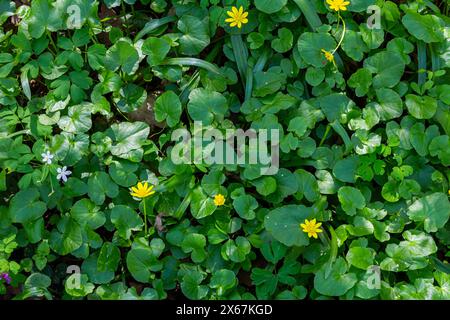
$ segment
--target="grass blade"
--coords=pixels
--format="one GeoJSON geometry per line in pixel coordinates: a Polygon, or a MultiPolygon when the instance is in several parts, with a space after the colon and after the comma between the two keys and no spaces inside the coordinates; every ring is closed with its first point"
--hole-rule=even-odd
{"type": "Polygon", "coordinates": [[[251,98],[252,94],[253,84],[253,71],[251,67],[248,67],[247,70],[247,76],[246,74],[247,79],[245,89],[245,101],[246,101],[251,98]]]}
{"type": "Polygon", "coordinates": [[[244,88],[246,87],[246,80],[248,61],[248,50],[243,41],[241,35],[231,35],[231,39],[234,55],[236,62],[241,78],[243,82],[244,88]]]}
{"type": "Polygon", "coordinates": [[[144,27],[136,36],[134,40],[135,42],[137,41],[146,35],[150,33],[160,27],[171,22],[177,21],[175,16],[168,16],[160,19],[154,19],[146,23],[144,27]]]}
{"type": "Polygon", "coordinates": [[[433,72],[441,69],[441,62],[440,57],[436,50],[435,45],[434,43],[430,43],[429,46],[430,51],[431,55],[432,70],[433,72]]]}
{"type": "Polygon", "coordinates": [[[322,25],[320,18],[317,14],[313,5],[311,4],[310,0],[293,0],[298,6],[301,10],[311,28],[314,30],[322,25]]]}
{"type": "Polygon", "coordinates": [[[424,42],[423,41],[419,41],[417,45],[418,57],[418,83],[419,85],[423,85],[426,81],[427,76],[426,72],[427,68],[427,57],[426,46],[424,42]]]}
{"type": "Polygon", "coordinates": [[[199,67],[216,74],[222,76],[223,76],[219,68],[213,64],[204,60],[199,59],[195,58],[169,58],[164,61],[161,65],[169,65],[190,66],[194,66],[199,67]]]}

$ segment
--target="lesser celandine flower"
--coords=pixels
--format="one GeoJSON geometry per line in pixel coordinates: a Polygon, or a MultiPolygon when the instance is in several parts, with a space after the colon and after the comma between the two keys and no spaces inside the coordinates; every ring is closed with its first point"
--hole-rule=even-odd
{"type": "Polygon", "coordinates": [[[324,53],[325,57],[329,62],[333,62],[334,64],[334,57],[333,53],[330,52],[324,49],[320,50],[324,53]]]}
{"type": "MultiPolygon", "coordinates": [[[[142,200],[154,194],[156,192],[152,189],[155,187],[148,185],[148,181],[144,183],[140,182],[134,187],[131,187],[131,191],[130,194],[135,198],[141,199],[142,200]]],[[[148,235],[147,218],[146,202],[144,201],[143,200],[144,214],[144,229],[146,237],[148,235]]]]}
{"type": "Polygon", "coordinates": [[[230,16],[230,18],[228,18],[224,21],[230,23],[230,27],[234,27],[236,26],[239,28],[241,28],[243,24],[249,23],[248,22],[248,12],[244,12],[244,10],[242,6],[238,10],[237,8],[233,6],[231,11],[227,11],[228,16],[230,16]]]}
{"type": "Polygon", "coordinates": [[[300,228],[301,227],[303,232],[307,233],[309,238],[313,237],[317,240],[318,236],[317,234],[323,231],[320,227],[322,224],[321,222],[317,223],[316,224],[316,219],[312,219],[311,221],[308,221],[308,219],[305,219],[304,223],[300,224],[300,228]]]}
{"type": "Polygon", "coordinates": [[[131,187],[132,192],[130,192],[131,195],[136,198],[143,199],[154,194],[156,192],[154,191],[153,190],[153,186],[149,186],[147,182],[144,183],[140,182],[135,187],[131,187]]]}
{"type": "Polygon", "coordinates": [[[218,194],[214,196],[214,203],[216,206],[220,206],[224,205],[225,201],[225,197],[221,194],[218,194]]]}
{"type": "Polygon", "coordinates": [[[330,7],[330,9],[332,9],[336,11],[345,11],[348,9],[346,8],[350,3],[349,1],[341,0],[328,0],[326,1],[330,7]]]}

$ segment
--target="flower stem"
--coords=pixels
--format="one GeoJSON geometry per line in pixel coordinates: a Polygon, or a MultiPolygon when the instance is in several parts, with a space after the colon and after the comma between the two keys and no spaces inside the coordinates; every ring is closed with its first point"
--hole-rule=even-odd
{"type": "Polygon", "coordinates": [[[147,219],[147,215],[146,202],[144,197],[143,201],[144,211],[144,228],[145,236],[149,235],[148,234],[147,219]]]}
{"type": "Polygon", "coordinates": [[[322,146],[322,145],[326,139],[331,129],[330,125],[327,125],[326,130],[320,142],[319,147],[322,146]]]}
{"type": "Polygon", "coordinates": [[[338,19],[340,19],[342,21],[343,25],[343,30],[341,38],[337,46],[332,52],[332,54],[334,54],[340,46],[342,43],[345,36],[346,30],[346,26],[345,21],[340,15],[340,13],[338,13],[338,19]]]}

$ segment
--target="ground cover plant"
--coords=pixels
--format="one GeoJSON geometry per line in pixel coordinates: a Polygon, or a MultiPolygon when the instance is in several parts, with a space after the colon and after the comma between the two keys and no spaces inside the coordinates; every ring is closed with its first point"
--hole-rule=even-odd
{"type": "MultiPolygon", "coordinates": [[[[450,193],[450,39],[449,1],[319,0],[48,0],[18,1],[0,0],[0,299],[449,299],[450,193]],[[174,161],[172,133],[184,128],[191,134],[213,128],[221,132],[232,129],[277,130],[279,168],[272,174],[263,174],[261,163],[212,163],[205,161],[174,161]]],[[[203,141],[194,150],[206,151],[212,144],[203,141]]]]}

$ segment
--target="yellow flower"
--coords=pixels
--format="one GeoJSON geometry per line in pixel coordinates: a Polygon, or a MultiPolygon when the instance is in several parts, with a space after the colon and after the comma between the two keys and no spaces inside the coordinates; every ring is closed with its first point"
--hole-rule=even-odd
{"type": "Polygon", "coordinates": [[[326,2],[329,4],[330,8],[336,11],[341,11],[339,10],[345,11],[347,10],[346,5],[347,7],[350,3],[349,1],[339,0],[327,0],[326,2]]]}
{"type": "Polygon", "coordinates": [[[231,11],[227,11],[227,15],[231,17],[227,19],[224,21],[230,23],[230,27],[234,27],[236,26],[241,29],[243,23],[244,24],[248,23],[248,18],[247,20],[248,12],[244,12],[244,10],[242,6],[238,10],[237,8],[233,6],[231,11]]]}
{"type": "Polygon", "coordinates": [[[139,182],[136,187],[132,187],[131,190],[133,191],[129,193],[134,197],[138,198],[143,199],[154,194],[156,192],[154,191],[153,190],[153,186],[151,186],[149,187],[147,182],[146,181],[143,185],[141,182],[139,182]]]}
{"type": "Polygon", "coordinates": [[[221,194],[218,194],[214,196],[214,203],[216,206],[220,206],[224,205],[225,201],[225,197],[221,194]]]}
{"type": "Polygon", "coordinates": [[[316,219],[312,219],[311,221],[308,221],[308,219],[305,219],[304,223],[300,224],[300,226],[303,230],[302,231],[306,233],[308,233],[308,237],[313,237],[317,239],[318,238],[317,233],[319,233],[323,231],[320,227],[322,224],[321,222],[317,223],[316,224],[316,219]]]}
{"type": "Polygon", "coordinates": [[[333,62],[334,64],[334,57],[333,53],[330,52],[325,50],[325,49],[320,50],[324,53],[325,57],[329,62],[333,62]]]}

